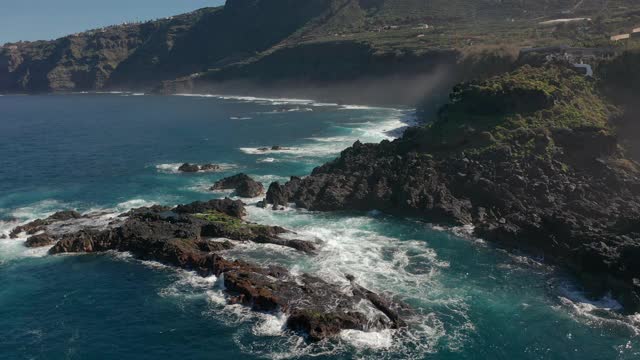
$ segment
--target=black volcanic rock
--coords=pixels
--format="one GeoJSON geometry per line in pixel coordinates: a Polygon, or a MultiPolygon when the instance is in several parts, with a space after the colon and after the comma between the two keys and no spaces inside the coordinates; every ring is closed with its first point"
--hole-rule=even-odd
{"type": "Polygon", "coordinates": [[[204,165],[200,165],[200,171],[207,172],[213,171],[217,171],[221,170],[221,169],[220,165],[212,164],[202,164],[204,165]]]}
{"type": "Polygon", "coordinates": [[[214,164],[205,164],[201,165],[188,163],[183,163],[178,169],[178,171],[186,173],[208,172],[221,170],[221,166],[214,164]]]}
{"type": "Polygon", "coordinates": [[[244,216],[246,212],[243,201],[237,200],[232,200],[228,198],[223,199],[216,199],[205,202],[195,202],[190,204],[177,206],[173,210],[174,212],[184,214],[191,214],[206,213],[211,211],[215,211],[226,214],[233,217],[240,218],[244,216]]]}
{"type": "Polygon", "coordinates": [[[263,185],[245,174],[241,173],[230,177],[228,177],[216,182],[209,190],[222,190],[233,189],[237,196],[248,198],[256,197],[264,193],[264,189],[263,185]]]}
{"type": "MultiPolygon", "coordinates": [[[[140,259],[151,260],[193,271],[203,276],[224,275],[224,285],[229,302],[246,305],[257,311],[271,311],[280,310],[290,316],[286,324],[290,329],[307,333],[310,340],[315,341],[334,336],[344,329],[353,329],[367,331],[403,327],[402,312],[406,310],[403,306],[359,286],[352,281],[353,293],[348,293],[340,286],[308,274],[294,275],[284,268],[277,266],[262,266],[239,260],[232,261],[225,258],[221,252],[232,247],[232,243],[208,240],[208,236],[224,235],[232,239],[245,240],[244,236],[254,236],[254,241],[289,246],[305,251],[314,250],[298,240],[285,240],[277,237],[285,229],[242,222],[239,218],[214,210],[208,210],[203,214],[178,213],[160,208],[141,208],[129,212],[129,217],[117,226],[103,230],[87,229],[65,234],[50,251],[51,254],[72,253],[89,253],[109,251],[125,251],[140,259]],[[368,305],[369,310],[361,310],[368,305]]],[[[229,202],[222,200],[217,202],[191,204],[176,207],[182,209],[204,209],[225,208],[215,204],[229,202]]]]}
{"type": "Polygon", "coordinates": [[[337,159],[314,170],[309,177],[270,186],[265,202],[275,204],[290,202],[311,210],[378,210],[389,213],[419,217],[428,221],[453,225],[474,225],[475,235],[505,247],[520,249],[571,270],[591,294],[603,295],[611,291],[630,313],[640,310],[640,270],[636,257],[640,244],[640,165],[625,157],[609,121],[608,105],[589,82],[572,71],[557,67],[533,68],[525,67],[513,73],[485,81],[460,85],[452,96],[453,102],[441,111],[440,118],[428,126],[408,130],[403,137],[393,142],[385,141],[378,145],[356,143],[337,159]],[[534,108],[524,103],[532,97],[540,100],[534,108]],[[576,108],[585,109],[576,115],[576,108]]]}
{"type": "Polygon", "coordinates": [[[61,211],[54,214],[45,219],[38,219],[27,224],[19,226],[13,229],[10,233],[10,238],[16,238],[20,233],[25,232],[28,236],[44,230],[46,226],[50,225],[56,222],[82,218],[82,215],[75,211],[61,211]]]}
{"type": "Polygon", "coordinates": [[[200,166],[196,164],[184,163],[178,169],[178,171],[183,172],[190,173],[194,173],[200,171],[200,166]]]}
{"type": "Polygon", "coordinates": [[[26,240],[25,246],[31,248],[43,247],[46,246],[51,245],[57,240],[53,238],[53,237],[46,233],[35,235],[34,235],[30,237],[26,240]]]}
{"type": "Polygon", "coordinates": [[[276,209],[280,206],[286,206],[290,203],[293,198],[294,194],[297,190],[297,186],[301,183],[301,179],[297,177],[291,177],[286,187],[282,185],[278,182],[271,183],[268,189],[265,200],[264,199],[264,204],[273,204],[274,209],[276,209]]]}

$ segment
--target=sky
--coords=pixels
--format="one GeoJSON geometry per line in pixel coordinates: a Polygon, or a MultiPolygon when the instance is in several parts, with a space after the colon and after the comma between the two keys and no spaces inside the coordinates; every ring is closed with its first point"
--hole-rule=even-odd
{"type": "Polygon", "coordinates": [[[0,44],[22,40],[47,40],[82,31],[129,21],[147,20],[175,15],[209,6],[218,6],[223,4],[225,0],[78,0],[0,0],[0,44]]]}

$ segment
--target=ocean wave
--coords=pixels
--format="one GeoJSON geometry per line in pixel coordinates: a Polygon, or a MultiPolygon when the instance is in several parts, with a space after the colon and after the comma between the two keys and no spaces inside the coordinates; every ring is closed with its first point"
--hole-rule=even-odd
{"type": "Polygon", "coordinates": [[[313,112],[314,110],[313,108],[305,107],[293,107],[291,108],[277,109],[272,111],[264,112],[259,113],[262,114],[268,114],[266,115],[273,114],[291,113],[296,112],[313,112]]]}
{"type": "Polygon", "coordinates": [[[143,199],[131,199],[120,203],[115,206],[115,210],[118,212],[125,212],[135,208],[146,207],[150,207],[157,204],[156,202],[151,201],[143,199]]]}
{"type": "Polygon", "coordinates": [[[463,295],[458,295],[439,281],[441,272],[450,267],[449,261],[441,260],[436,251],[422,241],[401,240],[383,235],[369,228],[381,220],[366,216],[343,216],[338,220],[331,215],[293,209],[283,212],[277,212],[256,208],[249,208],[249,221],[279,225],[293,230],[295,238],[320,243],[317,255],[311,260],[301,262],[298,254],[283,252],[274,254],[274,250],[268,250],[268,256],[261,255],[259,251],[243,251],[244,256],[251,256],[252,262],[275,258],[278,262],[298,271],[312,273],[332,283],[340,284],[348,289],[350,285],[345,275],[353,275],[359,284],[374,291],[401,294],[401,298],[412,303],[418,302],[422,304],[419,309],[437,308],[437,311],[418,312],[408,319],[409,328],[402,331],[387,331],[371,333],[347,332],[340,335],[350,348],[393,352],[413,356],[408,349],[422,354],[435,351],[439,343],[444,340],[453,348],[461,347],[476,328],[469,317],[469,307],[463,295]],[[445,317],[456,326],[444,326],[445,317]]]}
{"type": "Polygon", "coordinates": [[[399,108],[351,104],[342,104],[318,101],[310,99],[292,98],[274,98],[270,97],[248,96],[223,95],[219,94],[202,94],[180,93],[173,96],[190,97],[211,98],[234,101],[255,103],[275,106],[296,105],[301,106],[324,107],[334,107],[345,110],[395,110],[399,108]]]}
{"type": "Polygon", "coordinates": [[[270,146],[248,147],[242,147],[238,150],[250,155],[278,155],[283,158],[292,157],[297,159],[306,157],[311,159],[324,158],[337,155],[346,148],[350,146],[358,140],[365,143],[375,143],[385,140],[393,140],[403,132],[406,127],[414,123],[413,117],[400,110],[391,110],[381,116],[382,120],[375,118],[369,121],[364,122],[340,125],[343,131],[347,131],[349,133],[344,135],[319,137],[321,136],[306,138],[310,142],[293,146],[284,146],[280,149],[272,150],[270,146]]]}
{"type": "Polygon", "coordinates": [[[597,299],[589,299],[584,292],[579,289],[571,282],[567,280],[563,280],[558,287],[558,299],[561,309],[568,310],[576,321],[584,323],[591,326],[610,327],[628,331],[630,336],[640,336],[640,314],[625,315],[622,311],[623,306],[609,294],[597,299]]]}
{"type": "Polygon", "coordinates": [[[310,105],[317,102],[313,100],[307,99],[285,98],[270,98],[266,97],[244,96],[225,95],[213,94],[191,94],[184,93],[180,94],[174,94],[174,96],[191,97],[214,98],[222,100],[229,100],[242,102],[263,103],[267,103],[275,105],[302,104],[306,104],[310,105]]]}
{"type": "Polygon", "coordinates": [[[385,330],[374,332],[367,332],[355,330],[343,330],[340,334],[341,339],[346,341],[353,346],[360,349],[389,349],[393,344],[393,330],[385,330]]]}
{"type": "Polygon", "coordinates": [[[75,207],[69,204],[53,199],[47,199],[22,207],[17,208],[11,211],[11,217],[25,221],[30,221],[39,218],[43,218],[53,214],[57,211],[68,209],[74,209],[75,207]]]}

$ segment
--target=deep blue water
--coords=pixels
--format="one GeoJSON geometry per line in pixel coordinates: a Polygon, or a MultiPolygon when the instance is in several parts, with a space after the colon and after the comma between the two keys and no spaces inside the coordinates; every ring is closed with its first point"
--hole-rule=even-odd
{"type": "MultiPolygon", "coordinates": [[[[448,231],[411,219],[395,218],[373,212],[324,214],[292,209],[280,213],[250,207],[249,218],[254,221],[285,226],[305,236],[323,239],[319,255],[308,257],[277,247],[245,243],[227,254],[263,263],[277,262],[296,271],[314,273],[330,281],[344,281],[344,273],[354,274],[366,287],[395,294],[415,308],[408,331],[371,333],[343,332],[338,339],[313,345],[282,329],[282,314],[255,314],[239,306],[227,305],[214,277],[205,279],[155,263],[138,261],[122,254],[46,256],[46,249],[28,250],[23,245],[24,239],[0,240],[0,359],[229,359],[286,358],[497,359],[640,359],[640,315],[622,316],[615,311],[619,304],[609,298],[587,301],[569,276],[526,257],[511,255],[464,235],[464,229],[448,231]]],[[[301,101],[205,97],[131,96],[127,94],[48,96],[0,96],[0,233],[6,233],[17,224],[63,209],[122,211],[151,203],[173,204],[228,195],[205,190],[217,179],[239,172],[247,173],[266,183],[293,175],[304,175],[358,139],[369,143],[392,137],[411,112],[401,110],[342,106],[301,101]],[[189,175],[176,173],[178,164],[188,162],[224,164],[224,172],[189,175]],[[276,145],[287,146],[289,151],[261,153],[255,148],[276,145]]]]}

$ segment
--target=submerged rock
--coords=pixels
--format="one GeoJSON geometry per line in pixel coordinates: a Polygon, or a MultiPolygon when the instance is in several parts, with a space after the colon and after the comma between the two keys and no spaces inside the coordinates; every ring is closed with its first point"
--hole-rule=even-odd
{"type": "Polygon", "coordinates": [[[237,196],[248,198],[258,197],[264,193],[264,188],[262,184],[254,180],[246,174],[241,173],[239,174],[225,178],[216,182],[209,190],[224,190],[233,189],[237,196]]]}
{"type": "Polygon", "coordinates": [[[183,163],[178,169],[178,171],[182,172],[193,173],[198,172],[200,169],[199,165],[187,163],[183,163]]]}
{"type": "Polygon", "coordinates": [[[221,166],[214,164],[206,164],[200,165],[196,164],[184,163],[178,169],[178,171],[188,173],[204,172],[217,171],[221,170],[221,166]]]}
{"type": "Polygon", "coordinates": [[[218,165],[214,164],[205,164],[200,166],[200,171],[206,172],[211,171],[220,171],[221,169],[222,168],[218,165]]]}

